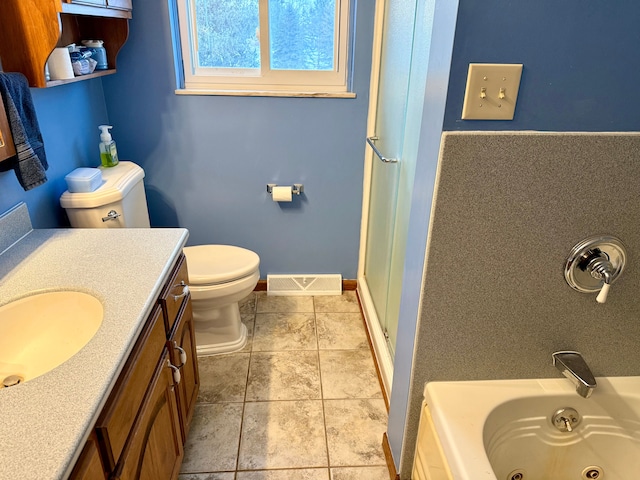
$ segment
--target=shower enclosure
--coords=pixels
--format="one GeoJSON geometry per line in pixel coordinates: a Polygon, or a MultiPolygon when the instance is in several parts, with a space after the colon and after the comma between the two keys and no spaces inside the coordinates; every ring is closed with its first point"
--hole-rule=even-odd
{"type": "Polygon", "coordinates": [[[366,172],[358,287],[386,392],[390,394],[397,333],[408,226],[424,92],[428,51],[419,39],[426,38],[422,23],[416,20],[417,0],[378,1],[376,8],[376,28],[374,34],[374,59],[372,71],[368,128],[368,147],[366,151],[366,172]]]}

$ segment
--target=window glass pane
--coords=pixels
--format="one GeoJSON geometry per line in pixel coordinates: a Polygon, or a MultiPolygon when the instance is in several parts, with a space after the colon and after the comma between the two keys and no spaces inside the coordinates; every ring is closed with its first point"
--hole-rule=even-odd
{"type": "Polygon", "coordinates": [[[259,15],[258,0],[195,0],[198,49],[197,60],[200,67],[237,68],[260,68],[259,28],[259,15]]]}
{"type": "Polygon", "coordinates": [[[271,68],[285,70],[334,70],[334,38],[336,11],[335,0],[269,0],[269,11],[271,68]]]}

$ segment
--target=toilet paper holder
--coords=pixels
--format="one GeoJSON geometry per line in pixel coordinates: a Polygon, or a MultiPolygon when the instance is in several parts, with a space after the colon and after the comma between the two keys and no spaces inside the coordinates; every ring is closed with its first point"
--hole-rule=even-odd
{"type": "MultiPolygon", "coordinates": [[[[291,186],[292,194],[299,195],[304,192],[304,185],[302,184],[294,184],[291,186]]],[[[267,192],[272,195],[273,189],[273,188],[277,186],[277,184],[267,184],[267,192]]]]}

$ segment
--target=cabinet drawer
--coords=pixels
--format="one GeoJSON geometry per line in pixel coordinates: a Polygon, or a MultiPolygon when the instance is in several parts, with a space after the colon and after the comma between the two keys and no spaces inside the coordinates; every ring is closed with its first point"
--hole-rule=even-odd
{"type": "Polygon", "coordinates": [[[138,340],[130,356],[96,425],[96,431],[101,444],[107,471],[112,471],[119,459],[146,392],[154,373],[158,360],[164,349],[166,338],[165,328],[160,309],[156,307],[138,340]]]}
{"type": "Polygon", "coordinates": [[[178,261],[171,277],[161,295],[159,300],[164,312],[166,332],[168,336],[172,331],[179,311],[183,303],[189,295],[185,293],[185,287],[188,283],[188,272],[185,257],[182,253],[178,261]]]}
{"type": "Polygon", "coordinates": [[[183,452],[174,390],[172,373],[168,365],[168,354],[166,349],[158,364],[140,414],[132,430],[130,437],[117,468],[112,478],[124,480],[168,480],[177,478],[183,456],[183,452]]]}

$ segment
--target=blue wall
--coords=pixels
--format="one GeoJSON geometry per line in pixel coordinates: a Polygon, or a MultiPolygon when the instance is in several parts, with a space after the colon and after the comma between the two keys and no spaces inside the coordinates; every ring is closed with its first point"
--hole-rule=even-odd
{"type": "Polygon", "coordinates": [[[129,159],[141,165],[147,174],[145,179],[152,226],[183,226],[190,230],[190,244],[218,243],[239,245],[253,250],[260,254],[262,278],[269,273],[341,273],[344,278],[356,278],[362,198],[363,165],[369,85],[373,20],[373,2],[358,2],[355,39],[356,45],[354,84],[357,99],[292,98],[177,95],[167,1],[137,0],[130,25],[130,38],[118,57],[118,74],[103,80],[110,121],[121,159],[129,159]],[[289,204],[276,204],[266,193],[267,182],[285,185],[303,182],[306,194],[289,204]]]}
{"type": "Polygon", "coordinates": [[[640,131],[640,117],[637,113],[640,97],[637,48],[640,44],[640,3],[632,1],[597,2],[544,0],[530,2],[495,0],[475,1],[463,0],[459,8],[444,130],[528,130],[551,131],[640,131]],[[468,64],[475,63],[524,63],[523,74],[513,121],[461,121],[461,115],[468,64]]]}
{"type": "Polygon", "coordinates": [[[19,202],[23,201],[27,204],[34,228],[52,228],[69,225],[63,209],[59,206],[59,197],[66,189],[65,175],[78,167],[85,166],[95,167],[100,164],[98,145],[99,141],[99,131],[96,126],[108,121],[101,80],[96,79],[47,89],[31,89],[49,165],[47,172],[48,181],[43,185],[25,192],[19,184],[13,171],[0,173],[0,213],[5,211],[19,202]]]}

